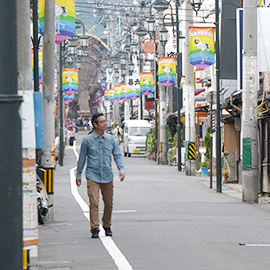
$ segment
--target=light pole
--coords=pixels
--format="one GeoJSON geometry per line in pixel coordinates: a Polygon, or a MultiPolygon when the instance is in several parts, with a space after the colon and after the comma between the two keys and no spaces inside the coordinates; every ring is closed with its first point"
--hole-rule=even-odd
{"type": "Polygon", "coordinates": [[[147,21],[147,29],[151,40],[152,38],[155,44],[154,59],[154,64],[155,84],[155,101],[154,105],[155,113],[155,161],[159,160],[158,159],[158,109],[157,111],[158,105],[158,101],[159,97],[158,92],[158,83],[157,85],[158,79],[158,74],[157,70],[158,70],[157,62],[156,58],[157,54],[157,44],[155,38],[156,40],[156,28],[155,19],[151,17],[147,21]]]}
{"type": "MultiPolygon", "coordinates": [[[[178,140],[177,144],[178,148],[178,170],[180,171],[182,170],[181,165],[182,164],[181,157],[181,120],[180,122],[182,103],[182,89],[180,89],[180,83],[182,75],[181,60],[181,56],[179,50],[179,38],[180,40],[179,31],[179,15],[178,17],[179,5],[180,5],[179,0],[175,0],[176,10],[176,21],[174,21],[172,12],[172,8],[170,5],[171,9],[171,14],[172,25],[176,24],[176,36],[177,46],[176,50],[177,58],[177,136],[178,140]]],[[[159,39],[164,48],[168,40],[168,31],[165,27],[164,21],[166,14],[163,18],[163,27],[160,29],[159,34],[159,39]]]]}
{"type": "MultiPolygon", "coordinates": [[[[136,31],[136,33],[139,37],[139,46],[140,46],[141,43],[143,38],[144,37],[146,36],[148,32],[147,31],[144,27],[140,26],[136,31]]],[[[139,53],[140,69],[140,73],[142,72],[143,68],[143,59],[141,51],[141,48],[139,47],[139,53]]],[[[143,104],[142,95],[140,92],[140,116],[142,116],[138,119],[143,119],[143,104]]]]}
{"type": "MultiPolygon", "coordinates": [[[[215,20],[216,40],[215,44],[216,56],[216,107],[217,105],[216,112],[216,170],[217,192],[222,192],[222,184],[221,163],[221,130],[220,119],[221,115],[220,100],[220,56],[219,49],[220,51],[219,28],[219,0],[215,0],[215,20]]],[[[196,13],[199,11],[201,6],[203,2],[203,0],[190,0],[190,4],[192,5],[193,9],[196,13]]]]}

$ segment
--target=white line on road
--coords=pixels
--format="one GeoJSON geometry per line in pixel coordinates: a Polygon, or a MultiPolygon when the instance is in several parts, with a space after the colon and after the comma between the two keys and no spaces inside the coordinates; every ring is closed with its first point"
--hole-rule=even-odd
{"type": "MultiPolygon", "coordinates": [[[[102,243],[114,261],[119,270],[131,270],[133,269],[125,257],[119,249],[114,242],[111,237],[106,237],[103,229],[101,225],[100,226],[100,239],[102,243]]],[[[85,217],[89,220],[89,207],[82,198],[79,193],[77,188],[76,183],[75,173],[76,167],[75,167],[70,170],[70,176],[71,192],[77,202],[80,206],[83,212],[85,217]]],[[[73,151],[77,159],[77,161],[79,156],[76,150],[76,140],[73,147],[73,151]]]]}
{"type": "Polygon", "coordinates": [[[249,244],[242,243],[238,244],[241,246],[252,247],[270,247],[270,244],[255,244],[253,243],[249,244]]]}

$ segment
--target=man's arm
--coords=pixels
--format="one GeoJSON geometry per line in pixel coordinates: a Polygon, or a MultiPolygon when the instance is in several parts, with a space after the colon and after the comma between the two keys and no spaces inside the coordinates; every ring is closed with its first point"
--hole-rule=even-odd
{"type": "Polygon", "coordinates": [[[113,152],[114,160],[116,164],[119,171],[119,177],[121,181],[123,181],[125,177],[125,171],[123,163],[122,155],[118,144],[115,138],[113,138],[113,152]]]}
{"type": "Polygon", "coordinates": [[[83,168],[85,164],[87,152],[87,140],[84,138],[81,145],[80,153],[79,158],[77,164],[77,169],[76,182],[77,186],[80,186],[81,184],[81,175],[83,168]]]}

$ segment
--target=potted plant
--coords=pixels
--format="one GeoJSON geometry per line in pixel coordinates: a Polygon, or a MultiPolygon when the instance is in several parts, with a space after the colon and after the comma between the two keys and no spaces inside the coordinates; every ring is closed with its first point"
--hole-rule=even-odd
{"type": "Polygon", "coordinates": [[[205,161],[204,162],[200,162],[199,164],[201,168],[201,176],[205,177],[209,175],[208,174],[209,162],[205,161]]]}
{"type": "Polygon", "coordinates": [[[222,175],[225,181],[226,179],[227,181],[229,173],[229,169],[227,165],[223,165],[222,168],[222,175]]]}

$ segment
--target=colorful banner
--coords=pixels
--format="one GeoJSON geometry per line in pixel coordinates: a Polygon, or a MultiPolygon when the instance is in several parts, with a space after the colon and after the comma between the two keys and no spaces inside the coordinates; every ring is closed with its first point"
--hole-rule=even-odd
{"type": "Polygon", "coordinates": [[[189,57],[189,62],[200,70],[203,70],[214,64],[215,60],[215,56],[214,39],[215,28],[213,27],[189,27],[190,46],[189,57]]]}
{"type": "Polygon", "coordinates": [[[121,87],[122,86],[115,86],[114,89],[114,100],[116,101],[120,101],[121,87]]]}
{"type": "Polygon", "coordinates": [[[107,101],[109,101],[110,95],[110,90],[108,89],[107,88],[104,92],[104,99],[107,101]]]}
{"type": "MultiPolygon", "coordinates": [[[[38,53],[38,57],[39,73],[39,84],[42,84],[42,64],[43,66],[42,59],[42,49],[39,49],[38,53]]],[[[32,48],[32,68],[33,80],[34,78],[34,52],[32,48]]]]}
{"type": "Polygon", "coordinates": [[[176,69],[177,61],[176,57],[159,57],[158,60],[158,70],[159,74],[158,77],[158,81],[165,86],[168,87],[176,83],[176,78],[177,80],[176,73],[176,69]]]}
{"type": "Polygon", "coordinates": [[[78,91],[78,69],[76,68],[63,68],[62,71],[62,88],[64,93],[69,96],[73,94],[77,91],[78,91]]]}
{"type": "Polygon", "coordinates": [[[66,104],[70,104],[69,103],[73,102],[74,98],[75,98],[74,94],[70,95],[68,95],[64,93],[63,94],[64,103],[66,104]]]}
{"type": "MultiPolygon", "coordinates": [[[[55,22],[56,30],[55,43],[58,44],[74,34],[76,30],[75,27],[75,0],[55,0],[55,22]]],[[[44,34],[44,18],[45,4],[45,0],[39,0],[39,22],[40,32],[43,36],[44,34]]]]}
{"type": "Polygon", "coordinates": [[[105,80],[101,80],[99,84],[100,86],[100,90],[103,95],[106,89],[106,81],[105,80]]]}
{"type": "Polygon", "coordinates": [[[126,101],[128,100],[128,92],[129,92],[127,88],[127,86],[128,85],[124,84],[119,85],[121,86],[121,95],[120,99],[126,101]]]}
{"type": "Polygon", "coordinates": [[[128,99],[134,99],[134,100],[140,97],[140,77],[138,76],[127,76],[127,85],[128,95],[128,99]]]}
{"type": "Polygon", "coordinates": [[[114,102],[115,89],[114,91],[114,89],[110,89],[109,92],[109,101],[114,102]]]}
{"type": "Polygon", "coordinates": [[[148,95],[154,93],[154,72],[141,72],[140,75],[140,92],[146,95],[148,95]]]}

